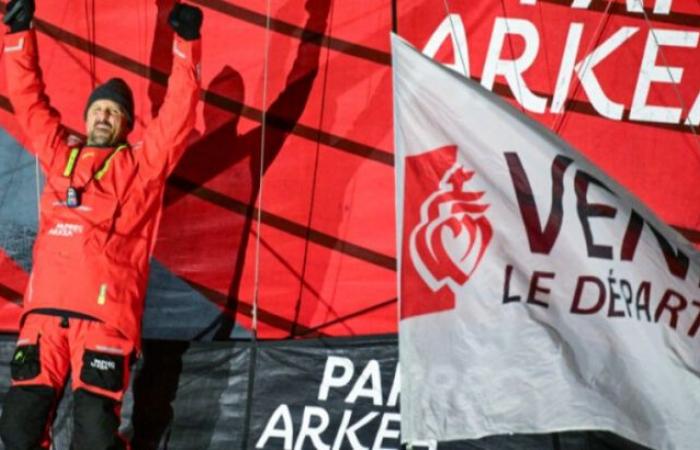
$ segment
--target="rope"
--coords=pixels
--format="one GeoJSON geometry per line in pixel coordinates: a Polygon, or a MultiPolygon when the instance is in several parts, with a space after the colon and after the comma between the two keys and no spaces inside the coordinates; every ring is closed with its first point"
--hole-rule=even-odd
{"type": "MultiPolygon", "coordinates": [[[[451,8],[449,4],[449,0],[443,0],[443,1],[447,15],[450,21],[450,26],[454,37],[457,36],[451,13],[451,8]]],[[[455,51],[458,55],[464,69],[464,73],[470,73],[466,65],[466,59],[462,54],[459,48],[456,48],[455,51]]],[[[514,50],[512,43],[510,28],[506,19],[506,27],[508,34],[508,44],[513,58],[515,57],[514,50]]],[[[519,99],[523,99],[522,91],[523,92],[519,78],[520,77],[515,76],[519,99]]],[[[502,9],[504,16],[508,19],[503,0],[501,0],[502,9]]],[[[523,113],[525,110],[524,106],[519,101],[517,103],[523,113]]],[[[513,64],[515,67],[515,63],[513,59],[513,64]]]]}
{"type": "MultiPolygon", "coordinates": [[[[456,39],[457,36],[455,27],[451,12],[450,13],[451,9],[448,3],[448,0],[443,0],[443,1],[450,24],[451,31],[454,38],[456,39]]],[[[453,45],[455,52],[458,56],[461,63],[464,69],[465,76],[470,73],[467,67],[466,62],[466,58],[462,55],[461,48],[457,45],[453,45]]]]}
{"type": "Polygon", "coordinates": [[[254,269],[254,286],[252,310],[252,330],[251,348],[248,372],[247,398],[242,441],[243,448],[249,448],[248,444],[251,425],[253,402],[254,386],[257,362],[257,336],[260,269],[261,230],[263,202],[263,179],[265,163],[265,146],[268,78],[271,20],[271,0],[266,0],[266,12],[264,57],[261,127],[260,161],[257,202],[258,206],[256,216],[257,221],[256,228],[254,269]]]}
{"type": "Polygon", "coordinates": [[[264,58],[263,82],[262,103],[260,155],[259,181],[257,202],[258,206],[256,216],[257,221],[256,226],[255,256],[254,265],[254,284],[252,318],[253,337],[256,338],[257,332],[260,268],[260,252],[261,232],[263,193],[264,182],[263,182],[265,155],[266,121],[267,109],[268,74],[269,62],[270,35],[271,23],[271,0],[266,0],[266,18],[265,35],[264,58]]]}
{"type": "Polygon", "coordinates": [[[85,15],[87,22],[87,34],[89,45],[89,65],[91,84],[92,89],[94,89],[96,85],[96,55],[95,57],[96,49],[96,30],[95,7],[95,0],[85,0],[85,15]]]}
{"type": "MultiPolygon", "coordinates": [[[[512,35],[510,30],[508,16],[506,11],[505,4],[504,0],[501,0],[502,11],[505,18],[506,28],[508,35],[508,43],[511,53],[511,57],[515,58],[515,56],[512,40],[512,35]]],[[[515,77],[519,98],[524,101],[523,92],[519,79],[521,78],[516,75],[515,77]]],[[[520,108],[521,112],[525,113],[525,108],[523,104],[519,101],[517,101],[518,105],[520,108]]],[[[513,58],[513,66],[514,72],[517,72],[515,65],[515,60],[513,58]]]]}
{"type": "MultiPolygon", "coordinates": [[[[670,83],[679,102],[682,110],[688,111],[679,88],[678,87],[678,83],[674,78],[669,66],[668,61],[655,33],[650,20],[641,0],[636,0],[637,3],[641,5],[642,10],[645,22],[652,37],[657,47],[665,68],[672,83],[670,83]]],[[[695,140],[698,145],[698,156],[700,156],[700,137],[696,129],[688,117],[687,124],[695,138],[695,140]]],[[[681,118],[681,125],[683,124],[682,117],[681,118]]]]}
{"type": "MultiPolygon", "coordinates": [[[[292,339],[298,336],[297,331],[301,309],[304,287],[308,285],[303,281],[306,279],[310,244],[310,240],[307,235],[305,241],[301,269],[299,276],[299,288],[290,335],[292,339]]],[[[316,207],[316,192],[318,185],[318,179],[321,150],[321,139],[315,139],[315,155],[313,167],[313,174],[311,177],[313,187],[310,196],[310,204],[308,210],[308,219],[306,223],[307,230],[311,230],[313,214],[316,207]]],[[[320,98],[325,99],[327,94],[329,69],[330,51],[330,45],[328,44],[323,47],[325,51],[325,57],[323,73],[323,78],[320,98]]],[[[322,131],[326,112],[326,102],[321,100],[317,129],[322,131]]],[[[327,24],[333,24],[333,7],[330,6],[327,24]]],[[[370,92],[373,92],[372,84],[368,83],[366,98],[370,98],[370,92]]],[[[321,53],[319,49],[318,64],[321,62],[321,53]]],[[[396,6],[396,0],[392,0],[392,4],[396,6]]],[[[329,29],[333,25],[328,25],[329,29]]],[[[320,41],[318,45],[323,45],[320,41]]]]}
{"type": "MultiPolygon", "coordinates": [[[[615,0],[608,0],[606,7],[594,33],[585,51],[585,55],[589,54],[594,44],[598,42],[610,16],[610,9],[615,0]]],[[[565,108],[568,102],[569,94],[571,87],[570,85],[566,92],[564,105],[560,113],[556,113],[554,120],[550,128],[551,128],[554,133],[559,134],[560,129],[563,124],[564,118],[569,111],[565,108]]],[[[583,67],[576,81],[571,97],[573,98],[581,85],[582,81],[590,67],[591,60],[589,59],[583,67]]]]}
{"type": "MultiPolygon", "coordinates": [[[[503,0],[501,0],[502,11],[506,19],[506,27],[508,34],[508,44],[511,52],[511,56],[514,58],[515,53],[513,48],[511,34],[507,19],[508,18],[503,0]]],[[[443,0],[444,5],[449,19],[453,36],[457,36],[451,12],[451,8],[449,4],[449,0],[443,0]]],[[[457,48],[455,50],[464,69],[464,73],[470,73],[466,65],[466,59],[462,54],[461,49],[457,48]]],[[[518,98],[523,99],[522,91],[523,92],[519,78],[520,77],[515,76],[517,86],[518,98]]],[[[524,106],[519,102],[517,102],[520,109],[524,112],[525,110],[524,106]]],[[[515,67],[515,63],[513,59],[513,64],[515,67]]]]}

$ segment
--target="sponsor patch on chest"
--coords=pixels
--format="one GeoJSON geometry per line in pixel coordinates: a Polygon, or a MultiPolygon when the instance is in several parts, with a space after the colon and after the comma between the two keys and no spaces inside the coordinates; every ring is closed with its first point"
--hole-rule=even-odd
{"type": "Polygon", "coordinates": [[[62,222],[57,223],[48,231],[48,235],[52,236],[67,237],[71,237],[83,234],[84,226],[80,224],[68,223],[62,222]]]}

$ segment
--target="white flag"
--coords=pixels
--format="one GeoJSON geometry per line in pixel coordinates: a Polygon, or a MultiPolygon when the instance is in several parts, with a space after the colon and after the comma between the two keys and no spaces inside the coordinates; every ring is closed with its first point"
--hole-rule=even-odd
{"type": "Polygon", "coordinates": [[[399,268],[402,435],[403,441],[471,439],[493,434],[532,433],[593,429],[608,430],[648,446],[663,449],[700,449],[700,254],[678,234],[655,218],[641,203],[556,136],[475,83],[427,59],[400,38],[392,36],[393,53],[399,268]]]}

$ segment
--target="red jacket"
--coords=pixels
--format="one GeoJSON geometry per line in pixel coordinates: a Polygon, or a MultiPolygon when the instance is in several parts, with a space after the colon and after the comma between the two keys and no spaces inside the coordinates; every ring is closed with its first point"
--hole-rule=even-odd
{"type": "MultiPolygon", "coordinates": [[[[196,104],[199,97],[199,66],[201,51],[200,42],[175,39],[173,49],[173,64],[166,97],[158,115],[145,130],[143,143],[120,150],[113,155],[103,176],[88,183],[78,208],[65,207],[66,191],[71,181],[64,175],[72,149],[68,142],[68,133],[61,124],[60,116],[48,103],[37,59],[36,39],[34,30],[5,35],[4,50],[9,94],[18,122],[30,140],[31,146],[38,156],[46,181],[41,200],[39,231],[34,245],[33,268],[25,295],[23,317],[38,309],[55,309],[88,315],[115,327],[139,347],[140,332],[150,257],[154,242],[166,178],[184,151],[187,137],[194,125],[196,104]]],[[[113,149],[83,147],[75,161],[72,185],[80,188],[101,168],[113,149]]]]}

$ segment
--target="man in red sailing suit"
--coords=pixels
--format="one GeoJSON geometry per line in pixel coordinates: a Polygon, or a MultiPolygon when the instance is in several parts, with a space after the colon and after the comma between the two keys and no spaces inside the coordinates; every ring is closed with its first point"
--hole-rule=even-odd
{"type": "Polygon", "coordinates": [[[74,397],[74,428],[72,449],[89,450],[127,448],[127,444],[118,435],[120,404],[129,379],[130,361],[140,345],[140,328],[150,259],[166,178],[182,154],[194,123],[200,83],[199,77],[201,9],[176,3],[168,19],[175,32],[172,70],[165,99],[157,117],[146,127],[142,143],[132,146],[125,140],[133,124],[133,95],[123,79],[113,79],[96,88],[88,100],[85,113],[87,145],[71,145],[67,130],[62,126],[59,114],[49,106],[39,68],[35,33],[31,26],[34,9],[34,0],[14,0],[7,5],[5,23],[11,27],[3,42],[9,95],[17,120],[28,137],[47,179],[41,198],[39,228],[34,248],[33,267],[25,298],[19,338],[11,363],[12,384],[4,402],[0,434],[7,450],[47,449],[50,444],[49,429],[63,388],[70,373],[74,397]]]}

